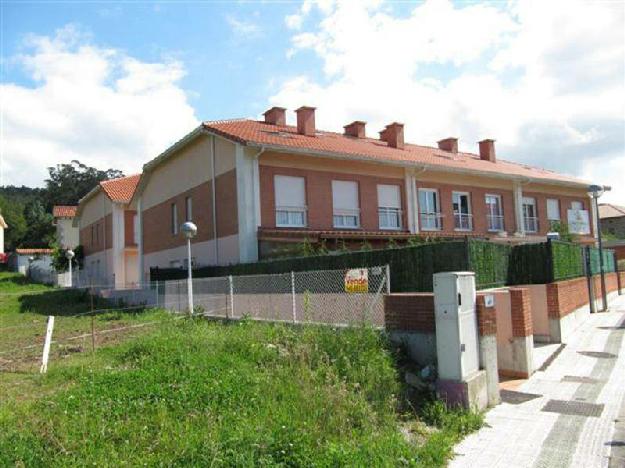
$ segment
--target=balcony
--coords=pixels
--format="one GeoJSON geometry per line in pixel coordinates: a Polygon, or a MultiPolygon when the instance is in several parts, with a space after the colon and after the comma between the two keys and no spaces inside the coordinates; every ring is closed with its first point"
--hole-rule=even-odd
{"type": "Polygon", "coordinates": [[[471,214],[463,213],[459,213],[455,212],[454,215],[455,230],[470,231],[473,229],[472,216],[471,214]]]}
{"type": "Polygon", "coordinates": [[[500,232],[504,230],[504,217],[501,215],[487,215],[488,229],[488,231],[493,232],[500,232]]]}
{"type": "Polygon", "coordinates": [[[531,233],[535,233],[538,232],[538,218],[536,217],[524,217],[524,228],[525,232],[531,233]]]}
{"type": "Polygon", "coordinates": [[[425,213],[421,212],[420,215],[420,222],[421,230],[426,231],[440,231],[442,228],[442,217],[441,213],[431,212],[425,213]]]}
{"type": "Polygon", "coordinates": [[[355,229],[360,227],[360,209],[341,209],[339,210],[335,210],[333,214],[333,224],[334,228],[339,229],[355,229]]]}
{"type": "Polygon", "coordinates": [[[380,230],[400,230],[402,222],[401,221],[402,213],[400,209],[396,208],[383,208],[378,209],[379,225],[380,230]]]}
{"type": "Polygon", "coordinates": [[[306,227],[307,222],[306,211],[306,207],[284,206],[276,206],[276,227],[306,227]]]}

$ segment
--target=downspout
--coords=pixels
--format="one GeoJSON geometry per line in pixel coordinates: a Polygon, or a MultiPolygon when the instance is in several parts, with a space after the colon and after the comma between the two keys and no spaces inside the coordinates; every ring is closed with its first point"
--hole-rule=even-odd
{"type": "Polygon", "coordinates": [[[262,145],[260,149],[253,157],[253,188],[254,204],[255,226],[256,234],[257,254],[256,258],[260,259],[260,242],[258,239],[258,230],[261,225],[260,189],[259,159],[266,149],[263,145],[262,145]]]}
{"type": "Polygon", "coordinates": [[[212,181],[211,185],[212,193],[212,221],[213,227],[214,249],[215,264],[219,266],[219,251],[218,246],[217,227],[216,204],[216,173],[215,150],[215,137],[213,134],[211,142],[211,161],[212,181]]]}
{"type": "Polygon", "coordinates": [[[420,234],[420,221],[419,204],[418,193],[417,180],[418,176],[426,172],[428,168],[424,166],[417,170],[413,171],[411,176],[412,194],[413,218],[414,228],[415,234],[420,234]]]}

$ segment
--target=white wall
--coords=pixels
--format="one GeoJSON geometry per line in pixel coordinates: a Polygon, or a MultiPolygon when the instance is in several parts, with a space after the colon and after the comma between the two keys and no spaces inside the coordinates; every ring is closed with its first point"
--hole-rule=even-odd
{"type": "Polygon", "coordinates": [[[65,249],[72,249],[79,245],[79,228],[73,226],[73,218],[56,218],[56,236],[58,244],[65,249]]]}

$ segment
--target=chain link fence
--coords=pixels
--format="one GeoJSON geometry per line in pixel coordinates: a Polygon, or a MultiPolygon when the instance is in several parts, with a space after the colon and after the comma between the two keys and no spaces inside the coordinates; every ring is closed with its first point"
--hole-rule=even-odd
{"type": "MultiPolygon", "coordinates": [[[[384,325],[383,297],[390,289],[388,266],[366,268],[312,271],[275,274],[235,276],[194,279],[192,287],[195,312],[210,316],[237,319],[247,317],[260,320],[300,323],[313,323],[337,325],[345,325],[367,323],[377,326],[384,325]]],[[[186,279],[161,282],[154,282],[151,287],[155,292],[155,303],[162,307],[181,312],[188,310],[188,287],[186,279]]]]}

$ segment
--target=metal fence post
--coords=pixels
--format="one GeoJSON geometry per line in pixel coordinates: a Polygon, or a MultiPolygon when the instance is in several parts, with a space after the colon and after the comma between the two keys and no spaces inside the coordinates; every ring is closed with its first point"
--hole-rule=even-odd
{"type": "Polygon", "coordinates": [[[292,315],[293,323],[297,323],[296,306],[296,301],[295,280],[295,275],[293,271],[291,271],[291,284],[292,306],[292,315]]]}
{"type": "Polygon", "coordinates": [[[390,294],[391,293],[390,274],[390,266],[388,263],[385,268],[386,272],[386,290],[387,294],[390,294]]]}
{"type": "Polygon", "coordinates": [[[229,283],[229,287],[230,305],[230,318],[234,318],[234,302],[233,283],[233,279],[232,274],[228,276],[229,283]]]}
{"type": "Polygon", "coordinates": [[[586,246],[583,250],[585,271],[587,279],[589,297],[590,313],[596,313],[595,291],[594,284],[594,279],[592,273],[590,246],[586,246]]]}

